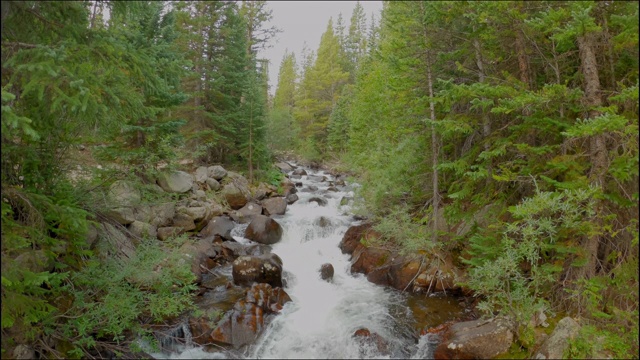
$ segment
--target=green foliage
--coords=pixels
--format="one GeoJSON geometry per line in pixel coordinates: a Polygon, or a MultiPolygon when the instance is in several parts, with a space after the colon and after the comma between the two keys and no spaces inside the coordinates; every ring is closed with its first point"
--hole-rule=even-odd
{"type": "Polygon", "coordinates": [[[419,254],[432,253],[440,249],[442,244],[434,243],[431,239],[431,229],[423,223],[418,222],[411,218],[409,209],[405,206],[397,206],[390,209],[388,213],[383,217],[377,218],[374,229],[382,235],[382,239],[386,241],[394,240],[399,249],[402,254],[419,254]]]}
{"type": "Polygon", "coordinates": [[[504,224],[501,240],[494,245],[498,249],[489,247],[481,237],[471,238],[475,258],[469,262],[475,265],[471,270],[468,285],[480,294],[487,295],[486,300],[478,307],[484,311],[491,312],[497,309],[508,314],[519,323],[526,324],[536,311],[545,310],[548,305],[542,294],[550,290],[563,271],[564,262],[579,256],[579,248],[573,243],[574,239],[594,232],[593,225],[589,220],[593,215],[594,207],[594,189],[588,190],[567,190],[559,192],[538,192],[534,197],[525,199],[522,203],[508,209],[515,221],[504,224]]]}
{"type": "Polygon", "coordinates": [[[81,348],[94,346],[98,340],[104,339],[118,343],[124,341],[126,334],[132,331],[136,333],[143,331],[140,322],[149,319],[157,322],[169,317],[177,316],[194,305],[190,294],[196,287],[192,283],[195,279],[189,265],[178,252],[167,252],[155,241],[146,241],[138,246],[134,257],[125,261],[112,259],[103,264],[91,262],[81,271],[74,273],[65,289],[73,299],[73,303],[65,315],[68,320],[57,329],[76,346],[81,348]]]}

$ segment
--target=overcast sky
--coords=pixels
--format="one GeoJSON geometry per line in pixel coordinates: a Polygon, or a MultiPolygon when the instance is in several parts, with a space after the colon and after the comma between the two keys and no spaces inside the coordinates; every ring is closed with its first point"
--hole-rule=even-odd
{"type": "MultiPolygon", "coordinates": [[[[269,69],[270,94],[275,92],[279,67],[286,50],[295,53],[297,63],[301,64],[301,54],[305,40],[309,50],[317,51],[321,37],[327,26],[329,19],[333,17],[334,25],[341,12],[347,29],[356,1],[268,1],[268,6],[272,11],[273,19],[266,27],[276,26],[283,31],[277,35],[277,40],[272,41],[273,46],[261,52],[258,56],[270,60],[269,69]]],[[[382,1],[360,1],[367,16],[367,26],[369,26],[371,14],[375,12],[376,24],[379,20],[382,7],[382,1]]]]}

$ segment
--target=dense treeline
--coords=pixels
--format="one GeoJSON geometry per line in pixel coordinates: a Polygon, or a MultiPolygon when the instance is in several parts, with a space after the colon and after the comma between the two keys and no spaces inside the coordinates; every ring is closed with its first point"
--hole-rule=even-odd
{"type": "MultiPolygon", "coordinates": [[[[205,164],[222,163],[247,173],[252,180],[268,176],[269,154],[266,147],[264,126],[267,102],[266,63],[257,58],[257,51],[267,45],[278,29],[265,27],[271,15],[264,1],[169,2],[61,1],[2,1],[2,9],[2,348],[3,356],[30,356],[7,352],[26,344],[40,356],[63,358],[103,357],[129,350],[128,345],[139,336],[150,333],[147,325],[181,313],[191,305],[192,273],[165,249],[172,244],[139,243],[136,256],[123,263],[108,254],[90,250],[88,240],[98,221],[104,221],[106,190],[116,179],[135,178],[137,183],[149,182],[162,166],[176,167],[175,160],[187,157],[205,164]],[[92,150],[103,166],[81,162],[84,149],[92,150]],[[78,175],[77,166],[94,171],[87,178],[78,175]],[[157,267],[164,260],[174,265],[157,267]]],[[[143,191],[145,202],[161,195],[143,191]]]]}
{"type": "Polygon", "coordinates": [[[388,245],[400,245],[405,251],[453,254],[468,271],[466,285],[484,300],[480,307],[488,313],[500,313],[516,320],[519,343],[525,350],[533,346],[529,321],[535,312],[578,314],[588,323],[569,355],[575,357],[596,356],[599,347],[619,357],[638,356],[638,2],[401,2],[386,2],[378,26],[373,18],[368,29],[361,5],[356,6],[347,32],[341,18],[334,24],[330,21],[317,51],[304,53],[299,75],[293,53],[283,59],[268,128],[270,138],[287,139],[278,143],[278,149],[294,149],[313,160],[340,158],[347,167],[360,175],[363,210],[377,219],[379,230],[388,236],[388,245]]]}

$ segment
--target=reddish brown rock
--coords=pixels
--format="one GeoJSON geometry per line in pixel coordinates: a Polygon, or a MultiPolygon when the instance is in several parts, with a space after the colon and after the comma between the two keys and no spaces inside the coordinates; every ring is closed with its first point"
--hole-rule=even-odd
{"type": "Polygon", "coordinates": [[[511,324],[502,319],[490,319],[488,320],[478,320],[456,323],[450,326],[445,332],[443,337],[444,339],[437,347],[434,353],[434,359],[490,359],[507,352],[513,341],[513,334],[511,331],[511,324]]]}
{"type": "Polygon", "coordinates": [[[275,254],[271,253],[257,256],[240,256],[233,262],[232,273],[234,283],[238,285],[248,286],[254,283],[266,283],[276,287],[282,287],[282,260],[275,254]]]}
{"type": "Polygon", "coordinates": [[[333,279],[334,273],[334,268],[331,263],[326,263],[322,265],[321,264],[320,273],[321,277],[323,280],[330,281],[333,279]]]}
{"type": "Polygon", "coordinates": [[[371,333],[367,328],[361,328],[355,331],[353,336],[357,339],[363,344],[368,344],[373,345],[377,348],[378,352],[384,355],[390,355],[389,347],[389,343],[381,336],[375,332],[371,333]]]}
{"type": "Polygon", "coordinates": [[[353,226],[348,229],[342,239],[339,245],[342,253],[351,254],[358,248],[364,246],[360,243],[362,239],[367,239],[373,231],[371,230],[372,224],[363,224],[361,225],[353,226]]]}

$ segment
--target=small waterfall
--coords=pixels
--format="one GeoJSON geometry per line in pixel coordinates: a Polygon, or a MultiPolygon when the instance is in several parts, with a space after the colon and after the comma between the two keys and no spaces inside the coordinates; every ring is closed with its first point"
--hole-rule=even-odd
{"type": "Polygon", "coordinates": [[[183,351],[192,347],[192,337],[187,318],[180,322],[180,323],[165,331],[158,331],[154,333],[159,346],[163,353],[170,353],[178,349],[183,351]]]}

